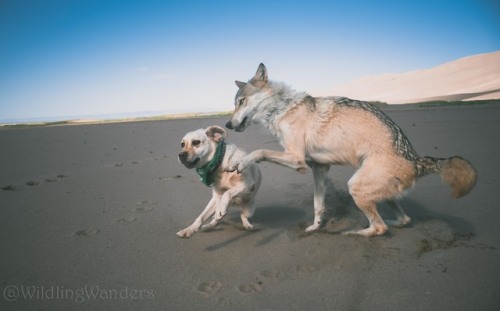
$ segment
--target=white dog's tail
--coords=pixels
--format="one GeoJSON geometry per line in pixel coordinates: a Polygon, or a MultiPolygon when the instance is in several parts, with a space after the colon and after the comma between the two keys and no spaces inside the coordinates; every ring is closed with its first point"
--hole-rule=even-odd
{"type": "Polygon", "coordinates": [[[470,162],[459,156],[455,156],[447,159],[428,157],[424,157],[417,160],[417,169],[419,177],[424,176],[430,173],[438,173],[441,177],[444,183],[448,185],[452,188],[452,197],[459,198],[469,193],[475,185],[477,180],[477,172],[470,162]]]}

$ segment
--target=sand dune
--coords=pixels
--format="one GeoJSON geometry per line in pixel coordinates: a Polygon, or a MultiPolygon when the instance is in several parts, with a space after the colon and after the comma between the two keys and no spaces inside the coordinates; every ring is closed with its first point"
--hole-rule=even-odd
{"type": "Polygon", "coordinates": [[[412,71],[407,73],[392,73],[365,77],[355,81],[335,87],[329,92],[332,94],[365,100],[382,101],[392,104],[408,103],[435,100],[465,100],[496,99],[500,98],[500,50],[492,53],[481,54],[463,58],[429,69],[412,71]]]}

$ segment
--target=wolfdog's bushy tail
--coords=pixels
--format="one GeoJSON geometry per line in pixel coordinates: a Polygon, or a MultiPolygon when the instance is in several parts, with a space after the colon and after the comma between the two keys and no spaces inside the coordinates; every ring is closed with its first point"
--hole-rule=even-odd
{"type": "Polygon", "coordinates": [[[446,159],[429,157],[424,157],[417,160],[417,167],[421,168],[419,177],[432,173],[438,173],[441,177],[444,183],[448,185],[452,188],[452,197],[459,198],[469,193],[475,185],[477,180],[477,172],[476,170],[469,161],[459,156],[455,156],[446,159]]]}

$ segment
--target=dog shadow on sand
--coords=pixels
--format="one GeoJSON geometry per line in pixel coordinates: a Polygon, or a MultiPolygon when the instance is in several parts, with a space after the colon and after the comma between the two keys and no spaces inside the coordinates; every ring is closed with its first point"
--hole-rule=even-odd
{"type": "MultiPolygon", "coordinates": [[[[218,251],[230,245],[253,235],[258,235],[256,246],[262,246],[272,243],[284,233],[292,243],[313,235],[340,235],[346,231],[368,227],[368,221],[363,214],[356,206],[350,194],[345,190],[336,189],[333,183],[328,179],[325,200],[325,212],[321,229],[313,233],[305,233],[305,229],[313,219],[313,193],[305,197],[299,193],[287,199],[294,204],[267,206],[257,206],[256,213],[250,220],[256,225],[256,230],[248,231],[241,229],[240,234],[205,248],[206,251],[218,251]]],[[[412,219],[411,223],[402,229],[392,228],[382,236],[362,239],[381,239],[387,241],[402,235],[408,234],[407,239],[412,239],[418,256],[433,250],[450,248],[462,245],[474,237],[474,227],[464,219],[448,214],[435,211],[406,196],[401,202],[405,211],[412,219]]],[[[383,219],[392,219],[394,215],[388,205],[382,202],[378,204],[378,209],[383,219]]],[[[228,220],[224,222],[236,226],[239,221],[239,215],[235,212],[228,215],[228,220]]],[[[345,235],[344,239],[353,239],[345,235]]],[[[217,228],[216,231],[225,229],[217,228]]]]}

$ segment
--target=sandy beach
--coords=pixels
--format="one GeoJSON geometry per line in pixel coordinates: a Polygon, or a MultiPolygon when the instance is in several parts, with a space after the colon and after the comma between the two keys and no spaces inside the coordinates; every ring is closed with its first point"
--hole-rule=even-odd
{"type": "MultiPolygon", "coordinates": [[[[248,232],[243,229],[236,209],[230,210],[223,223],[214,231],[197,233],[190,239],[178,239],[176,232],[190,224],[210,200],[211,191],[199,181],[195,171],[188,170],[177,161],[181,139],[186,132],[214,124],[224,125],[228,117],[107,124],[12,128],[0,128],[0,244],[1,310],[377,310],[494,310],[500,308],[500,210],[498,206],[500,178],[500,105],[480,105],[457,107],[418,108],[414,106],[385,108],[386,112],[405,132],[420,155],[443,157],[460,155],[470,160],[479,172],[479,182],[469,196],[453,201],[448,188],[435,175],[422,178],[411,193],[402,200],[402,206],[412,219],[411,225],[402,229],[391,228],[388,234],[374,238],[342,236],[340,231],[367,226],[367,221],[355,206],[347,191],[347,181],[355,170],[351,168],[331,167],[329,178],[325,227],[314,234],[304,235],[303,230],[313,219],[313,181],[311,171],[304,175],[269,163],[261,163],[263,182],[257,197],[257,211],[252,220],[259,230],[248,232]]],[[[255,125],[243,133],[230,132],[228,140],[249,151],[261,148],[281,150],[277,140],[261,126],[255,125]]],[[[384,218],[393,217],[387,205],[380,204],[379,209],[384,218]]]]}

